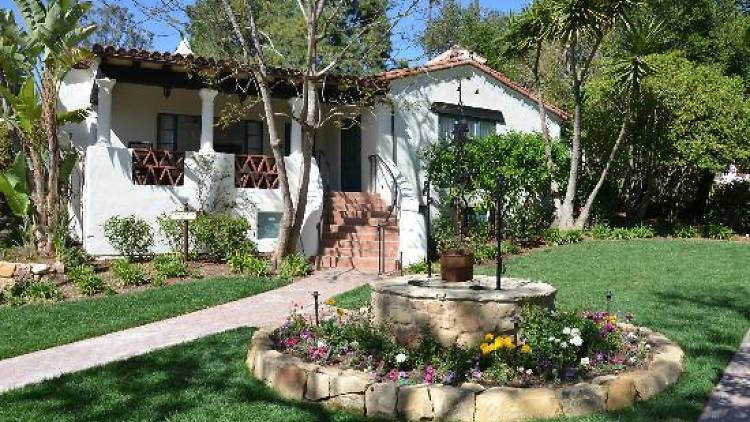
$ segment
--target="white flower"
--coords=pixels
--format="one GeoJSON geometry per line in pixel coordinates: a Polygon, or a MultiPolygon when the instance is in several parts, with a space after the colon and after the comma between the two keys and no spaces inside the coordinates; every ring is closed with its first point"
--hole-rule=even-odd
{"type": "Polygon", "coordinates": [[[583,366],[588,366],[590,363],[590,359],[587,357],[585,357],[580,359],[580,365],[583,366]]]}
{"type": "Polygon", "coordinates": [[[327,345],[327,343],[322,339],[318,339],[316,343],[316,346],[319,347],[326,347],[327,345]]]}
{"type": "Polygon", "coordinates": [[[563,327],[562,333],[566,335],[570,335],[571,333],[571,328],[567,327],[565,327],[564,329],[563,327]]]}
{"type": "Polygon", "coordinates": [[[556,340],[555,337],[552,336],[548,338],[548,341],[553,342],[556,340]]]}
{"type": "Polygon", "coordinates": [[[651,349],[651,345],[650,344],[646,344],[645,346],[646,350],[650,350],[651,349]]]}
{"type": "Polygon", "coordinates": [[[571,331],[570,335],[574,337],[576,336],[580,336],[580,330],[577,328],[572,328],[571,331]]]}
{"type": "Polygon", "coordinates": [[[567,343],[564,343],[564,342],[560,344],[561,348],[566,349],[567,347],[567,343]]]}
{"type": "Polygon", "coordinates": [[[517,371],[520,373],[524,372],[524,368],[520,366],[518,368],[517,366],[517,371]]]}
{"type": "Polygon", "coordinates": [[[527,369],[526,372],[527,375],[532,375],[533,372],[532,369],[527,369]]]}
{"type": "Polygon", "coordinates": [[[570,343],[571,344],[577,347],[580,347],[583,343],[583,339],[579,336],[573,336],[575,337],[571,338],[570,343]]]}
{"type": "Polygon", "coordinates": [[[629,332],[626,337],[628,341],[635,342],[638,338],[638,336],[633,332],[629,332]]]}
{"type": "Polygon", "coordinates": [[[407,357],[404,353],[400,353],[396,355],[395,359],[398,364],[404,363],[406,361],[407,357]]]}
{"type": "Polygon", "coordinates": [[[555,338],[554,341],[556,343],[561,343],[561,340],[557,338],[555,338]]]}
{"type": "Polygon", "coordinates": [[[637,360],[637,358],[633,356],[634,357],[630,357],[630,359],[629,359],[631,363],[635,363],[637,360]]]}

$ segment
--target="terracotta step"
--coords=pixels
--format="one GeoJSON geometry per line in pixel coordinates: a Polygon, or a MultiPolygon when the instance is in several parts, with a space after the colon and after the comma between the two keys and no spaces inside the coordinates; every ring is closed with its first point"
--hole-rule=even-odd
{"type": "MultiPolygon", "coordinates": [[[[337,210],[329,209],[328,216],[332,220],[338,216],[345,218],[355,218],[368,219],[373,218],[380,219],[384,219],[388,217],[389,213],[387,210],[383,211],[357,210],[337,210]]],[[[395,215],[390,218],[395,219],[395,215]]]]}
{"type": "Polygon", "coordinates": [[[386,220],[384,216],[384,218],[348,217],[338,214],[340,215],[330,215],[327,221],[327,223],[339,225],[351,225],[372,226],[376,226],[379,224],[385,224],[390,226],[394,225],[398,225],[398,220],[394,218],[389,219],[386,224],[386,220]]]}
{"type": "Polygon", "coordinates": [[[362,199],[377,200],[382,200],[382,197],[378,193],[364,192],[326,192],[326,198],[341,199],[347,199],[358,200],[362,199]]]}
{"type": "MultiPolygon", "coordinates": [[[[379,242],[375,241],[361,241],[345,239],[324,239],[321,243],[321,248],[352,248],[366,250],[373,250],[377,252],[379,242]]],[[[383,242],[383,244],[387,250],[398,250],[399,246],[399,240],[387,240],[383,242]]]]}
{"type": "MultiPolygon", "coordinates": [[[[347,248],[331,247],[331,248],[322,248],[322,255],[327,256],[364,257],[378,257],[378,251],[377,247],[373,248],[347,248]]],[[[399,247],[392,248],[394,247],[388,248],[385,249],[385,256],[395,260],[398,256],[399,247]]]]}
{"type": "MultiPolygon", "coordinates": [[[[360,271],[375,272],[377,271],[379,266],[377,257],[346,257],[324,256],[319,256],[317,259],[316,265],[322,268],[352,268],[360,271]]],[[[392,272],[398,270],[397,260],[393,258],[385,258],[385,272],[392,272]]]]}
{"type": "Polygon", "coordinates": [[[330,202],[326,204],[327,209],[335,211],[383,211],[387,212],[389,208],[383,204],[375,204],[371,203],[363,204],[355,204],[339,202],[330,202]]]}
{"type": "MultiPolygon", "coordinates": [[[[324,243],[331,241],[349,240],[354,241],[378,241],[376,232],[370,233],[342,232],[324,232],[322,238],[324,243]]],[[[386,233],[384,241],[398,241],[398,234],[386,233]]]]}
{"type": "MultiPolygon", "coordinates": [[[[378,230],[377,226],[351,225],[345,225],[327,224],[324,228],[324,233],[347,233],[370,234],[377,234],[378,230]]],[[[391,235],[398,235],[399,231],[399,227],[394,225],[388,225],[381,228],[382,232],[387,237],[391,235]]]]}

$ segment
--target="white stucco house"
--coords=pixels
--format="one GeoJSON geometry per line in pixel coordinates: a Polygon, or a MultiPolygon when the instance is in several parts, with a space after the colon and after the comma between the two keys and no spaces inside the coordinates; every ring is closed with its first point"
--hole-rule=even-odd
{"type": "MultiPolygon", "coordinates": [[[[245,216],[253,227],[249,235],[264,253],[273,250],[281,208],[276,172],[260,107],[245,109],[240,120],[225,127],[216,123],[228,104],[244,104],[235,82],[207,84],[195,74],[208,70],[220,72],[227,62],[192,55],[184,46],[173,54],[96,45],[93,49],[96,59],[69,72],[60,89],[60,104],[63,109],[91,108],[87,121],[63,128],[82,155],[80,170],[73,181],[72,229],[91,255],[115,254],[103,235],[103,222],[113,215],[135,215],[147,220],[158,234],[157,217],[181,209],[184,202],[195,209],[226,209],[245,216]]],[[[462,112],[473,135],[518,131],[540,131],[540,119],[534,95],[485,64],[484,60],[456,47],[419,68],[393,70],[375,76],[386,88],[374,105],[362,108],[356,125],[343,125],[332,120],[317,135],[301,249],[308,256],[320,256],[319,265],[374,269],[377,262],[389,269],[423,260],[427,249],[422,191],[423,173],[418,151],[448,134],[459,114],[459,85],[461,89],[462,112]],[[385,258],[377,258],[376,225],[388,217],[390,226],[383,232],[385,258]]],[[[301,138],[299,125],[291,118],[276,117],[284,139],[291,184],[294,192],[301,163],[301,138]]],[[[279,84],[274,105],[280,113],[294,113],[300,103],[294,90],[279,84]]],[[[553,136],[559,137],[565,112],[549,104],[547,124],[553,136]]],[[[165,252],[168,246],[158,235],[154,252],[165,252]]],[[[337,89],[335,80],[325,89],[337,89]]]]}

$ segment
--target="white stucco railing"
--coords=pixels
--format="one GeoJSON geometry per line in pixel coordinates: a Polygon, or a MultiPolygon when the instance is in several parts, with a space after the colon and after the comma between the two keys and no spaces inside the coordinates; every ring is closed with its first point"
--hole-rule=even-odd
{"type": "MultiPolygon", "coordinates": [[[[102,145],[93,145],[86,148],[81,213],[77,218],[81,222],[83,244],[88,253],[97,256],[108,256],[117,254],[105,239],[103,225],[109,217],[134,215],[151,224],[155,237],[154,253],[169,252],[168,244],[159,232],[157,217],[181,209],[186,201],[192,209],[211,211],[227,211],[247,218],[252,228],[250,238],[256,241],[261,252],[271,252],[277,243],[275,238],[257,239],[258,213],[267,212],[282,212],[281,189],[235,188],[235,154],[186,152],[184,164],[184,182],[178,186],[138,185],[132,182],[132,149],[102,145]]],[[[311,256],[317,253],[318,245],[315,227],[320,218],[323,200],[323,189],[317,164],[314,160],[311,169],[307,208],[301,239],[305,254],[311,256]]],[[[294,153],[285,159],[290,178],[290,187],[293,193],[297,191],[302,160],[302,153],[294,153]]]]}

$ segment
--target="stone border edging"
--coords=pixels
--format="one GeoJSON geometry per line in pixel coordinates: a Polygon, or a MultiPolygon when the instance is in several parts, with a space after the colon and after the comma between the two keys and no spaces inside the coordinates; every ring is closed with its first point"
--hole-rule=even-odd
{"type": "Polygon", "coordinates": [[[683,370],[683,351],[679,346],[660,333],[641,328],[647,336],[647,342],[651,345],[653,356],[646,369],[640,369],[620,374],[596,377],[592,381],[556,388],[526,388],[498,387],[486,388],[476,383],[465,383],[458,387],[435,384],[398,385],[392,382],[377,382],[374,375],[354,370],[327,367],[305,362],[296,357],[274,350],[270,336],[272,329],[259,329],[252,338],[246,364],[253,375],[275,390],[284,398],[317,402],[334,409],[347,409],[371,417],[400,417],[410,420],[445,420],[465,422],[492,422],[568,416],[584,416],[603,411],[613,411],[627,407],[638,401],[647,400],[676,382],[683,370]]]}

